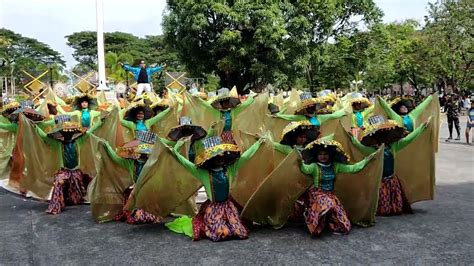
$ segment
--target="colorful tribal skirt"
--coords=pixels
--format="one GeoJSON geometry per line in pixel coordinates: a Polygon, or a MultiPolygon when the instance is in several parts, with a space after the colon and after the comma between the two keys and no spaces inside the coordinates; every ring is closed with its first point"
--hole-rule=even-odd
{"type": "Polygon", "coordinates": [[[62,168],[54,175],[54,185],[52,194],[47,211],[45,212],[52,214],[57,214],[61,213],[64,209],[66,205],[76,205],[82,203],[86,194],[86,190],[87,186],[92,179],[89,175],[85,174],[79,169],[73,170],[62,168]]]}
{"type": "Polygon", "coordinates": [[[233,238],[244,239],[248,238],[249,231],[245,226],[243,221],[241,220],[239,211],[232,201],[230,199],[224,202],[213,202],[208,200],[202,204],[198,213],[192,220],[193,234],[193,240],[199,240],[202,238],[206,237],[213,241],[219,241],[233,238]]]}
{"type": "Polygon", "coordinates": [[[308,207],[305,216],[305,222],[312,236],[319,236],[322,232],[326,224],[328,224],[329,230],[336,233],[347,234],[351,229],[351,223],[341,203],[334,193],[322,190],[323,189],[311,187],[307,192],[308,200],[308,207]]]}
{"type": "MultiPolygon", "coordinates": [[[[128,224],[155,224],[160,223],[162,219],[159,217],[145,211],[142,209],[136,208],[131,211],[126,210],[124,209],[112,219],[115,221],[123,221],[127,223],[128,224]]],[[[132,188],[127,188],[124,193],[123,206],[125,207],[132,191],[132,188]]]]}
{"type": "Polygon", "coordinates": [[[378,202],[377,215],[384,216],[395,215],[399,215],[403,213],[412,213],[411,207],[406,198],[404,193],[400,182],[397,176],[395,175],[390,177],[383,179],[379,190],[379,197],[378,202]]]}
{"type": "Polygon", "coordinates": [[[232,144],[236,144],[232,131],[223,131],[221,134],[221,138],[223,143],[232,144]]]}

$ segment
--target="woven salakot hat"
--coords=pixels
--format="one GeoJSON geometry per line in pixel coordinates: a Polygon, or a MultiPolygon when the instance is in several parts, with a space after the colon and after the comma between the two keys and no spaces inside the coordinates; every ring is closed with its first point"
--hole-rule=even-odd
{"type": "Polygon", "coordinates": [[[369,126],[365,128],[360,136],[361,143],[367,146],[373,146],[383,144],[389,144],[399,140],[404,137],[407,133],[404,127],[400,126],[396,121],[392,120],[386,120],[383,116],[379,115],[375,115],[368,119],[369,126]]]}
{"type": "Polygon", "coordinates": [[[211,105],[215,108],[221,110],[225,110],[225,109],[222,105],[223,102],[228,101],[231,109],[237,107],[241,102],[234,88],[231,94],[231,90],[230,92],[228,88],[222,88],[217,91],[217,96],[216,98],[212,100],[211,105]]]}
{"type": "Polygon", "coordinates": [[[325,137],[315,140],[308,144],[302,152],[302,156],[305,162],[312,162],[316,160],[318,152],[324,150],[328,152],[331,158],[334,162],[347,163],[350,161],[350,157],[344,150],[342,145],[338,142],[333,139],[333,134],[325,137]]]}
{"type": "Polygon", "coordinates": [[[205,130],[200,126],[192,124],[192,119],[186,116],[181,116],[179,122],[179,126],[173,127],[170,131],[167,137],[171,140],[176,141],[184,137],[191,136],[193,141],[204,138],[207,134],[206,130],[205,130]]]}
{"type": "Polygon", "coordinates": [[[306,144],[315,140],[316,140],[319,135],[319,127],[312,124],[307,120],[295,122],[290,122],[283,130],[280,143],[286,145],[293,146],[296,144],[296,140],[297,136],[305,132],[307,136],[307,143],[306,144]]]}
{"type": "Polygon", "coordinates": [[[236,144],[222,143],[221,137],[215,136],[209,136],[195,143],[197,157],[195,159],[195,163],[198,167],[207,168],[206,164],[214,158],[218,156],[223,156],[226,161],[230,164],[232,163],[240,157],[240,149],[236,144]]]}

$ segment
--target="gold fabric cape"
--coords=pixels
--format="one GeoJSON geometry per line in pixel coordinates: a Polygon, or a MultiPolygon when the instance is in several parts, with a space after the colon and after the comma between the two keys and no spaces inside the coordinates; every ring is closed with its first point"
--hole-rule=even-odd
{"type": "Polygon", "coordinates": [[[183,204],[202,186],[201,182],[185,169],[177,160],[171,151],[171,147],[166,146],[161,139],[156,142],[151,155],[148,159],[141,173],[140,177],[128,202],[126,208],[130,210],[137,208],[141,208],[153,214],[161,217],[165,217],[172,213],[177,207],[183,204]]]}
{"type": "MultiPolygon", "coordinates": [[[[267,178],[262,183],[248,201],[242,213],[242,216],[260,224],[267,224],[272,226],[277,229],[282,227],[286,222],[293,209],[294,202],[312,185],[313,179],[301,173],[299,157],[295,150],[289,154],[267,178]]],[[[378,196],[378,192],[383,164],[383,149],[379,149],[373,160],[361,171],[355,174],[338,174],[336,179],[335,188],[335,192],[337,196],[341,201],[348,215],[351,222],[362,226],[371,226],[375,221],[375,214],[377,206],[378,196]]]]}

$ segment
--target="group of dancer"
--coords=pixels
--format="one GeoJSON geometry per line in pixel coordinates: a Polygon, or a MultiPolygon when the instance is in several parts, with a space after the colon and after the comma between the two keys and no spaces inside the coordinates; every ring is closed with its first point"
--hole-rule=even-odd
{"type": "Polygon", "coordinates": [[[63,100],[50,89],[40,101],[11,102],[3,106],[0,121],[0,168],[3,188],[21,195],[49,201],[46,213],[59,214],[69,205],[90,203],[94,219],[99,222],[122,221],[132,224],[161,223],[166,218],[166,227],[173,232],[184,234],[195,240],[207,238],[213,241],[247,238],[252,227],[265,225],[281,229],[288,221],[305,223],[311,236],[319,236],[325,229],[338,234],[348,234],[354,224],[365,227],[374,225],[376,215],[396,215],[412,212],[411,203],[434,199],[435,157],[437,150],[440,108],[437,95],[429,95],[417,106],[411,97],[398,97],[390,100],[379,97],[372,103],[360,93],[353,92],[341,97],[328,90],[319,92],[315,98],[311,93],[294,90],[285,98],[282,93],[274,95],[267,92],[238,95],[236,89],[223,88],[213,94],[194,89],[180,93],[169,91],[163,99],[151,91],[132,98],[109,101],[102,92],[95,95],[83,94],[63,100]],[[207,198],[205,202],[196,202],[197,191],[204,186],[207,198]]]}

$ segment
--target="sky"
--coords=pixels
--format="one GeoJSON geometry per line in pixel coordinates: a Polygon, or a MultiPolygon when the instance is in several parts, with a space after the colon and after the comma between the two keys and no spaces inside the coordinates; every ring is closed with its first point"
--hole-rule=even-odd
{"type": "MultiPolygon", "coordinates": [[[[65,36],[78,31],[96,31],[96,0],[0,0],[0,28],[6,28],[25,36],[37,39],[62,54],[69,68],[76,63],[72,56],[73,50],[67,46],[65,36]]],[[[109,32],[117,31],[128,32],[141,37],[148,35],[158,35],[162,33],[161,23],[167,0],[104,0],[104,31],[109,32]]],[[[373,0],[382,9],[385,15],[383,19],[386,22],[402,21],[408,19],[415,19],[421,22],[427,13],[426,9],[428,0],[373,0]]]]}

